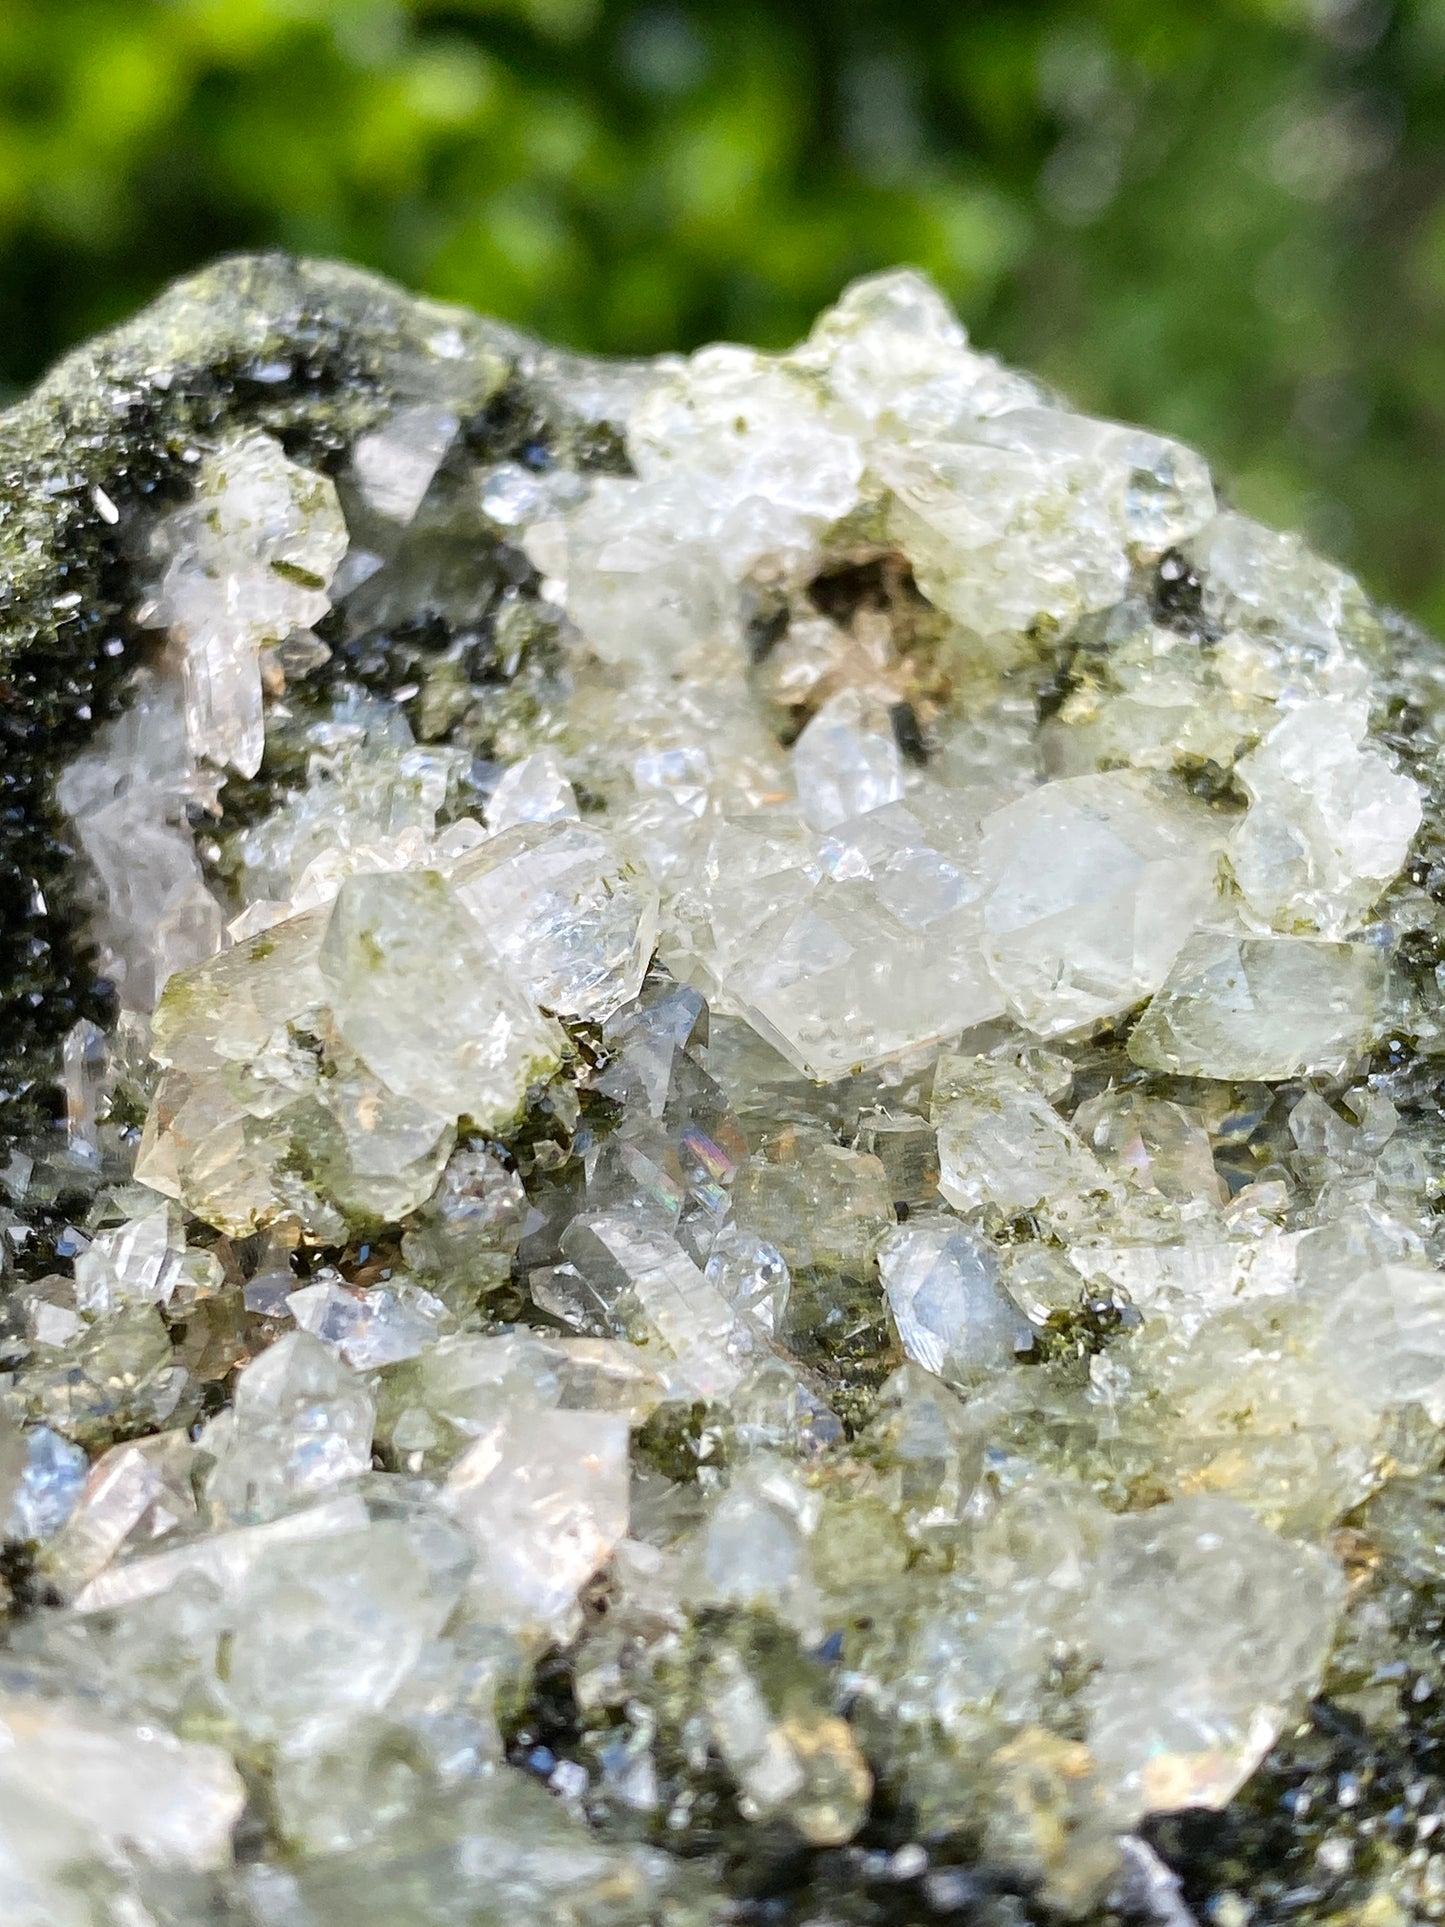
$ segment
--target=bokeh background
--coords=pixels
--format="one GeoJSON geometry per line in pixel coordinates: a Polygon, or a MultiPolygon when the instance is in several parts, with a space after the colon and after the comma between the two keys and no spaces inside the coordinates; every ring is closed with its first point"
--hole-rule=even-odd
{"type": "Polygon", "coordinates": [[[1306,529],[1387,595],[1445,631],[1445,0],[795,0],[0,0],[0,390],[18,391],[59,352],[217,251],[268,244],[345,256],[583,348],[642,352],[724,336],[782,345],[855,273],[901,260],[924,266],[947,289],[979,342],[1040,371],[1084,406],[1157,424],[1204,447],[1251,512],[1306,529]]]}

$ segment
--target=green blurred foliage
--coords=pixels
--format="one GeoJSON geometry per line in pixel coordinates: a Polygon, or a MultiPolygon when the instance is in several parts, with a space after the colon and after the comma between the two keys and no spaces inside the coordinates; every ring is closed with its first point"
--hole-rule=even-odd
{"type": "Polygon", "coordinates": [[[947,288],[979,341],[1043,372],[1084,406],[1153,422],[1206,448],[1245,506],[1274,521],[1303,525],[1395,599],[1445,626],[1445,0],[891,0],[0,0],[0,382],[23,385],[61,348],[136,305],[168,277],[223,250],[269,244],[345,256],[584,348],[648,351],[723,335],[783,344],[855,273],[902,260],[922,265],[947,288]]]}

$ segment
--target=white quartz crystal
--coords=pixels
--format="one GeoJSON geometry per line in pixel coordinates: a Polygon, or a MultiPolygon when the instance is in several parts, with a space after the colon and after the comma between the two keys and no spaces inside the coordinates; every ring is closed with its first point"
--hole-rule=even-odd
{"type": "Polygon", "coordinates": [[[323,1492],[365,1472],[370,1464],[375,1405],[364,1385],[318,1338],[302,1330],[285,1334],[247,1366],[237,1381],[234,1406],[209,1423],[201,1442],[211,1465],[202,1479],[206,1501],[214,1517],[236,1523],[263,1522],[281,1515],[299,1497],[323,1492]]]}
{"type": "Polygon", "coordinates": [[[628,442],[638,480],[602,479],[568,521],[556,570],[550,544],[532,539],[533,560],[564,581],[568,610],[606,661],[645,660],[728,630],[727,584],[766,557],[786,565],[805,556],[815,536],[854,506],[863,467],[854,437],[828,422],[810,385],[749,350],[723,347],[703,351],[688,367],[667,371],[630,416],[628,442]]]}
{"type": "Polygon", "coordinates": [[[358,1530],[367,1523],[366,1507],[358,1496],[351,1494],[313,1504],[254,1525],[232,1526],[221,1521],[212,1531],[105,1568],[81,1590],[72,1604],[78,1614],[104,1613],[168,1596],[176,1585],[212,1587],[221,1592],[239,1588],[254,1565],[275,1545],[301,1540],[311,1541],[358,1530]]]}
{"type": "Polygon", "coordinates": [[[330,1278],[289,1293],[285,1303],[299,1328],[335,1346],[347,1363],[362,1370],[410,1359],[436,1342],[447,1309],[440,1300],[414,1286],[403,1287],[402,1294],[380,1287],[364,1293],[349,1290],[330,1278]]]}
{"type": "Polygon", "coordinates": [[[414,518],[436,472],[460,426],[456,415],[444,406],[421,402],[398,409],[382,427],[358,438],[351,455],[359,491],[370,509],[391,520],[405,524],[414,518]]]}
{"type": "Polygon", "coordinates": [[[75,1269],[77,1306],[84,1311],[104,1311],[123,1301],[166,1303],[178,1286],[185,1252],[185,1242],[179,1214],[162,1200],[143,1216],[100,1234],[77,1259],[75,1269]]]}
{"type": "Polygon", "coordinates": [[[845,690],[825,704],[809,722],[792,751],[793,768],[803,814],[816,829],[825,830],[898,801],[903,795],[902,763],[886,714],[857,691],[845,690]]]}
{"type": "Polygon", "coordinates": [[[449,1151],[458,1116],[493,1126],[520,1114],[528,1089],[552,1072],[566,1048],[562,1033],[522,988],[439,873],[366,872],[347,879],[328,907],[285,920],[175,984],[157,1018],[156,1055],[169,1068],[148,1125],[138,1169],[147,1182],[229,1228],[246,1231],[291,1212],[319,1227],[335,1199],[343,1208],[399,1216],[430,1196],[449,1151]],[[298,1140],[316,1138],[310,1160],[323,1187],[321,1196],[295,1170],[298,1140]]]}
{"type": "Polygon", "coordinates": [[[806,344],[795,353],[798,363],[821,377],[843,412],[864,430],[901,442],[920,434],[946,436],[980,418],[1041,402],[1043,392],[1026,377],[1003,368],[995,359],[971,349],[961,323],[934,285],[915,271],[897,270],[860,279],[845,290],[836,306],[819,318],[806,344]]]}
{"type": "Polygon", "coordinates": [[[1159,551],[1199,531],[1212,517],[1213,495],[1206,467],[1191,451],[1156,437],[1055,411],[1022,406],[979,421],[961,438],[879,451],[877,470],[894,498],[889,526],[912,557],[923,590],[994,653],[1022,651],[1025,635],[1039,626],[1063,626],[1123,599],[1131,548],[1159,551]]]}
{"type": "Polygon", "coordinates": [[[600,1568],[627,1529],[629,1505],[627,1477],[628,1428],[626,1419],[608,1412],[528,1410],[524,1407],[502,1413],[472,1444],[448,1477],[443,1493],[448,1506],[475,1539],[480,1563],[477,1581],[486,1610],[504,1624],[525,1632],[556,1632],[567,1625],[579,1589],[600,1568]]]}
{"type": "Polygon", "coordinates": [[[1347,1271],[1326,1303],[1324,1341],[1350,1389],[1377,1410],[1418,1402],[1435,1426],[1445,1425],[1445,1277],[1422,1264],[1397,1264],[1347,1271]]]}
{"type": "Polygon", "coordinates": [[[561,1055],[563,1041],[555,1025],[545,1018],[467,913],[468,906],[433,872],[352,877],[336,899],[318,955],[318,965],[338,1033],[395,1094],[443,1118],[463,1114],[490,1125],[518,1114],[529,1085],[547,1076],[561,1055]]]}
{"type": "Polygon", "coordinates": [[[31,1805],[44,1817],[41,1830],[15,1842],[23,1862],[44,1862],[47,1841],[56,1839],[61,1816],[76,1831],[54,1874],[79,1851],[97,1859],[131,1853],[157,1867],[201,1870],[226,1866],[231,1856],[232,1834],[245,1801],[245,1786],[226,1752],[217,1746],[179,1739],[154,1725],[120,1723],[80,1703],[30,1697],[11,1691],[0,1697],[0,1781],[5,1787],[5,1806],[15,1797],[20,1818],[31,1805]]]}
{"type": "Polygon", "coordinates": [[[940,1194],[960,1212],[992,1205],[1006,1214],[1047,1205],[1067,1205],[1084,1195],[1108,1190],[1108,1175],[1026,1072],[1002,1060],[944,1058],[936,1078],[933,1117],[937,1132],[940,1194]]]}
{"type": "Polygon", "coordinates": [[[884,806],[833,830],[818,850],[787,822],[752,833],[744,826],[724,826],[709,853],[705,932],[695,938],[706,974],[804,1071],[823,1079],[949,1039],[1003,1012],[1003,1000],[982,954],[976,859],[966,835],[972,821],[923,823],[903,805],[884,806]]]}
{"type": "Polygon", "coordinates": [[[73,1512],[45,1550],[45,1569],[49,1580],[67,1597],[79,1592],[108,1566],[127,1543],[141,1544],[162,1536],[197,1516],[193,1484],[195,1447],[183,1431],[166,1431],[141,1441],[115,1446],[94,1464],[73,1512]]]}
{"type": "Polygon", "coordinates": [[[126,713],[104,727],[94,744],[68,765],[57,786],[57,801],[74,823],[83,851],[103,892],[105,906],[97,931],[107,966],[129,1010],[148,1011],[172,972],[208,957],[221,946],[222,908],[203,877],[187,812],[207,800],[212,790],[196,769],[175,684],[142,675],[126,713]]]}
{"type": "Polygon", "coordinates": [[[487,801],[486,814],[487,825],[494,835],[522,823],[576,819],[579,815],[575,793],[555,752],[544,748],[506,768],[487,801]]]}
{"type": "Polygon", "coordinates": [[[501,831],[460,860],[451,875],[454,895],[473,916],[511,976],[542,1006],[558,1015],[602,1020],[637,993],[655,943],[657,900],[652,880],[635,872],[604,833],[580,823],[565,821],[525,822],[501,831]]]}
{"type": "Polygon", "coordinates": [[[378,1521],[357,1532],[332,1535],[313,1542],[278,1542],[251,1565],[235,1603],[236,1621],[224,1682],[224,1701],[247,1734],[296,1755],[335,1743],[366,1715],[382,1709],[420,1660],[427,1642],[440,1632],[468,1576],[471,1552],[462,1533],[443,1519],[424,1517],[378,1521]]]}
{"type": "Polygon", "coordinates": [[[1189,549],[1203,569],[1203,600],[1206,613],[1221,627],[1267,638],[1266,653],[1255,673],[1268,675],[1271,695],[1359,695],[1369,680],[1364,662],[1344,637],[1368,618],[1368,604],[1361,586],[1342,570],[1312,553],[1300,536],[1265,528],[1239,513],[1225,510],[1203,527],[1189,549]]]}

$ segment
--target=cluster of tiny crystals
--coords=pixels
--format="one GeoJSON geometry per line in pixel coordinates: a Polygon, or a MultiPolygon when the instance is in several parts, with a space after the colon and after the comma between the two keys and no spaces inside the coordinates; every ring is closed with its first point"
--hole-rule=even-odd
{"type": "MultiPolygon", "coordinates": [[[[1443,1127],[1400,1066],[1445,1053],[1430,946],[1445,923],[1428,845],[1433,771],[1384,726],[1391,638],[1351,578],[1221,503],[1203,460],[1164,437],[1087,418],[976,350],[932,287],[903,271],[856,284],[791,353],[717,347],[633,369],[550,363],[553,390],[615,437],[610,460],[484,447],[458,418],[446,362],[322,475],[257,431],[196,451],[191,499],[126,532],[154,658],[57,787],[92,882],[94,935],[123,1008],[112,1034],[78,1023],[65,1045],[65,1141],[18,1150],[6,1168],[0,1496],[14,1609],[0,1672],[0,1919],[17,1927],[769,1922],[746,1868],[830,1860],[863,1892],[907,1887],[911,1919],[1191,1918],[1149,1832],[1161,1814],[1229,1807],[1339,1661],[1371,1640],[1372,1581],[1445,1453],[1443,1127]],[[80,1198],[61,1230],[33,1232],[48,1200],[80,1198]]],[[[1414,1919],[1426,1858],[1379,1855],[1370,1921],[1414,1919]]],[[[1359,1718],[1381,1717],[1389,1642],[1357,1669],[1359,1718]]]]}

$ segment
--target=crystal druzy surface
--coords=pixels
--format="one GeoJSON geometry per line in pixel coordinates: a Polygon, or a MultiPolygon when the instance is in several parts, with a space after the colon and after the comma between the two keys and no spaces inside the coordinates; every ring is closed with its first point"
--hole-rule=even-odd
{"type": "Polygon", "coordinates": [[[226,262],[65,366],[4,422],[0,700],[8,763],[1,1364],[0,1918],[27,1926],[738,1922],[1414,1920],[1439,1915],[1445,1382],[1441,656],[1303,544],[1230,510],[1198,455],[1156,434],[1089,419],[975,349],[935,289],[905,270],[856,284],[788,354],[724,347],[632,366],[574,360],[337,267],[226,262]]]}

